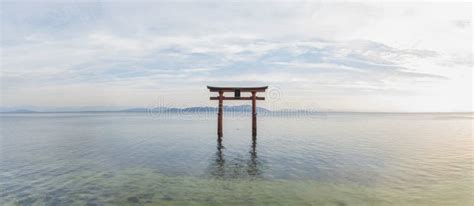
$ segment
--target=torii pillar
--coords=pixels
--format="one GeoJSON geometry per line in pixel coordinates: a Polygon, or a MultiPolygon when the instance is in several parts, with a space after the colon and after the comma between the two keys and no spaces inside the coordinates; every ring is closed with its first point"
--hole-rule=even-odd
{"type": "Polygon", "coordinates": [[[257,134],[257,119],[256,104],[256,100],[265,100],[265,97],[258,97],[255,95],[259,92],[264,92],[269,86],[259,87],[218,87],[206,86],[212,92],[218,92],[219,96],[215,97],[210,97],[210,100],[219,100],[218,107],[218,117],[217,128],[218,140],[220,141],[223,135],[222,128],[223,128],[223,124],[222,120],[223,116],[223,100],[252,100],[252,137],[255,138],[257,134]],[[226,92],[233,92],[235,97],[225,97],[224,94],[226,92]],[[252,95],[248,97],[241,97],[241,92],[248,92],[252,95]]]}

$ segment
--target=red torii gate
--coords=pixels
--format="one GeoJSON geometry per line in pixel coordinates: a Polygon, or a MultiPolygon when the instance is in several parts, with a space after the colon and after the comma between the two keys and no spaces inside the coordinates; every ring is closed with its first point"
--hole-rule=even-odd
{"type": "Polygon", "coordinates": [[[255,139],[257,132],[257,126],[256,100],[265,100],[265,97],[257,97],[256,94],[258,92],[264,92],[269,86],[257,87],[220,87],[206,86],[212,92],[218,92],[219,96],[215,97],[210,97],[210,100],[219,100],[218,109],[218,128],[217,130],[219,141],[223,135],[222,129],[223,125],[222,121],[223,115],[223,100],[252,100],[252,135],[255,139]],[[248,97],[241,97],[241,92],[250,92],[252,96],[248,97]],[[234,92],[234,97],[225,97],[224,94],[226,92],[234,92]]]}

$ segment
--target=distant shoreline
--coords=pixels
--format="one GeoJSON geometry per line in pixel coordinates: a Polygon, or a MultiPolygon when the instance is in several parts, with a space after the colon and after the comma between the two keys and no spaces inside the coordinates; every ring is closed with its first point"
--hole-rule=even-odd
{"type": "MultiPolygon", "coordinates": [[[[174,107],[162,107],[146,108],[142,107],[119,109],[100,109],[90,110],[86,109],[82,110],[79,109],[75,110],[73,108],[64,110],[58,109],[57,110],[51,109],[44,111],[38,111],[33,109],[23,108],[15,109],[11,108],[8,112],[6,108],[2,109],[5,111],[0,111],[0,114],[13,114],[58,113],[170,113],[168,114],[177,113],[216,113],[218,109],[217,107],[203,106],[197,106],[195,107],[176,108],[174,107]]],[[[307,109],[286,109],[272,110],[261,107],[256,108],[258,114],[329,114],[327,113],[336,114],[347,114],[345,113],[354,114],[468,114],[466,113],[474,114],[474,111],[452,112],[402,112],[358,111],[342,111],[307,109]]],[[[251,105],[237,105],[233,106],[224,106],[224,113],[245,113],[253,111],[251,105]]]]}
{"type": "MultiPolygon", "coordinates": [[[[280,113],[296,113],[319,114],[377,114],[473,114],[474,116],[474,112],[371,112],[349,111],[320,111],[300,110],[296,111],[286,110],[279,110],[269,111],[271,110],[264,112],[258,112],[261,113],[277,114],[280,113]]],[[[113,110],[111,111],[31,111],[27,112],[21,111],[8,111],[0,112],[0,114],[51,114],[74,113],[203,113],[214,112],[212,111],[129,111],[113,110]]],[[[227,112],[244,113],[248,113],[251,111],[224,111],[227,112]]]]}

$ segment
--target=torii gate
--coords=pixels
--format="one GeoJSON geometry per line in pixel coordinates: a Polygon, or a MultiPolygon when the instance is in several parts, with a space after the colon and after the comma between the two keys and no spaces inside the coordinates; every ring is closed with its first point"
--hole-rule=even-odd
{"type": "Polygon", "coordinates": [[[223,100],[252,100],[252,135],[255,139],[257,132],[257,126],[256,100],[265,100],[265,97],[257,97],[256,94],[258,92],[264,92],[269,86],[259,87],[220,87],[206,86],[212,92],[218,92],[219,96],[215,97],[210,97],[210,100],[219,100],[218,109],[218,128],[217,130],[219,141],[223,135],[222,129],[223,125],[222,121],[223,115],[223,100]],[[223,92],[234,92],[234,97],[225,97],[223,92]],[[241,97],[241,92],[250,92],[252,96],[248,97],[241,97]]]}

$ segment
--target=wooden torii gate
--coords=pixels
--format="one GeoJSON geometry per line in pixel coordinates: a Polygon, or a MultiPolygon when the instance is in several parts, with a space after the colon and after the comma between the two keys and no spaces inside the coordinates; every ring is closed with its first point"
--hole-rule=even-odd
{"type": "Polygon", "coordinates": [[[218,92],[219,96],[215,97],[210,97],[210,100],[219,100],[218,107],[218,125],[217,130],[219,141],[223,135],[222,128],[223,128],[223,124],[222,120],[223,116],[223,100],[252,100],[252,135],[254,139],[257,134],[257,126],[256,100],[265,100],[265,97],[257,97],[256,94],[258,92],[264,92],[269,86],[259,87],[220,87],[206,86],[212,92],[218,92]],[[224,94],[226,92],[234,92],[234,97],[225,97],[224,94]],[[243,92],[250,92],[252,96],[246,97],[242,97],[241,94],[243,92]]]}

